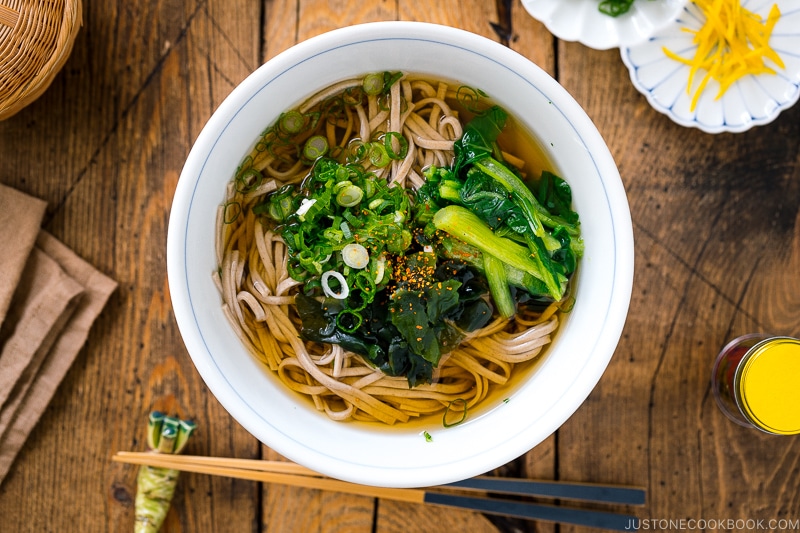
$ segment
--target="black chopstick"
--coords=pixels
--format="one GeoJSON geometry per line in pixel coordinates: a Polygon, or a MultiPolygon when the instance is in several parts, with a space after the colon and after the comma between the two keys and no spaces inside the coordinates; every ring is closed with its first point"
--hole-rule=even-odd
{"type": "Polygon", "coordinates": [[[622,531],[636,529],[636,517],[632,515],[548,505],[527,503],[496,499],[468,497],[434,492],[426,492],[424,502],[430,504],[460,508],[490,514],[576,525],[622,531]]]}
{"type": "Polygon", "coordinates": [[[534,481],[522,479],[499,478],[486,476],[480,476],[448,484],[442,486],[464,489],[472,489],[501,494],[507,494],[544,497],[630,505],[643,505],[645,501],[646,490],[635,487],[607,486],[598,484],[542,481],[534,481]]]}

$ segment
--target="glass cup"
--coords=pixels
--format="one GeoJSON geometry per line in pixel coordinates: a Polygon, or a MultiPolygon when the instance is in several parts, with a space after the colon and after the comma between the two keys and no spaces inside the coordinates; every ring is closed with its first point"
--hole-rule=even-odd
{"type": "Polygon", "coordinates": [[[789,337],[779,337],[762,334],[748,334],[737,338],[726,345],[717,356],[712,373],[712,388],[719,407],[727,417],[740,425],[755,428],[767,433],[777,435],[787,435],[800,434],[800,340],[789,337]]]}

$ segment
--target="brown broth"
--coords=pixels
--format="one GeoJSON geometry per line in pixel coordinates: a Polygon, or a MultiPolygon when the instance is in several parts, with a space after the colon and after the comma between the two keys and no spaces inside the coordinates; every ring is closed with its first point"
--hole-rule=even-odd
{"type": "MultiPolygon", "coordinates": [[[[503,151],[524,161],[524,166],[520,170],[525,180],[530,184],[536,184],[543,170],[547,170],[559,174],[540,141],[514,117],[509,115],[505,127],[498,140],[498,144],[503,151]]],[[[549,346],[545,346],[537,357],[532,360],[516,365],[508,382],[504,385],[492,385],[490,393],[478,406],[469,410],[465,424],[495,409],[501,409],[505,403],[514,401],[514,392],[529,378],[542,359],[547,356],[549,346]]],[[[408,423],[399,423],[391,426],[378,422],[370,422],[352,421],[348,422],[362,425],[366,427],[407,432],[428,431],[435,438],[435,432],[446,429],[442,424],[443,412],[411,419],[408,423]]],[[[448,104],[456,111],[462,124],[465,124],[475,115],[458,102],[448,100],[448,104]]],[[[448,80],[439,80],[426,76],[409,75],[408,79],[425,81],[436,87],[440,81],[447,83],[451,89],[458,88],[461,84],[448,80]]],[[[487,108],[496,103],[488,97],[481,101],[481,108],[487,108]]],[[[303,397],[303,402],[308,404],[309,408],[314,409],[311,399],[302,395],[297,395],[303,397]]],[[[558,334],[558,329],[550,335],[554,339],[558,334]]],[[[559,312],[559,319],[563,318],[559,312]]]]}

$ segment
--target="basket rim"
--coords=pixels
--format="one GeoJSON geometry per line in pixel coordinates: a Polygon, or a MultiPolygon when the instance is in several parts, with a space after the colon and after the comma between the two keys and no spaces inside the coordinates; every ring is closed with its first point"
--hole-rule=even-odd
{"type": "Polygon", "coordinates": [[[23,75],[15,80],[13,76],[8,77],[0,86],[0,114],[0,121],[9,118],[41,96],[51,84],[71,54],[75,40],[83,23],[82,16],[82,0],[64,0],[60,14],[60,23],[48,38],[49,43],[41,48],[47,49],[47,53],[33,54],[27,49],[15,54],[3,54],[7,50],[12,50],[31,37],[29,30],[37,23],[48,20],[48,16],[53,17],[53,10],[46,10],[43,2],[27,2],[23,0],[6,0],[3,20],[15,22],[13,28],[0,22],[0,35],[6,35],[0,48],[0,73],[9,70],[23,75]],[[24,65],[25,61],[41,63],[26,70],[20,71],[20,62],[24,65]],[[15,21],[8,11],[18,13],[15,21]]]}

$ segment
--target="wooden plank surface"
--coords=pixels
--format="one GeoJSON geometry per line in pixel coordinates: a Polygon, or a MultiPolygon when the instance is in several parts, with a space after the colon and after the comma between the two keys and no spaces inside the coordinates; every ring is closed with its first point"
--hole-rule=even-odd
{"type": "MultiPolygon", "coordinates": [[[[198,420],[201,427],[189,446],[193,454],[279,459],[232,420],[204,385],[183,348],[170,306],[164,252],[170,203],[185,157],[209,116],[233,88],[260,64],[300,41],[338,27],[377,20],[417,20],[460,27],[508,45],[556,77],[588,112],[610,147],[628,193],[636,242],[636,273],[629,315],[617,353],[593,394],[554,436],[494,473],[517,476],[641,485],[648,488],[648,505],[631,511],[643,519],[800,519],[800,438],[767,436],[733,425],[718,411],[709,387],[711,363],[722,344],[741,333],[761,331],[800,336],[800,106],[786,111],[773,123],[742,134],[711,135],[680,127],[653,110],[633,88],[618,53],[556,40],[515,1],[422,1],[220,0],[127,2],[84,0],[84,25],[69,61],[46,94],[18,115],[0,123],[0,182],[48,201],[46,228],[120,285],[94,327],[89,340],[0,488],[0,531],[131,531],[136,468],[109,462],[116,450],[142,450],[145,415],[156,407],[198,420]]],[[[386,532],[441,531],[588,531],[584,528],[492,518],[477,514],[308,490],[185,474],[163,531],[386,532]]]]}

